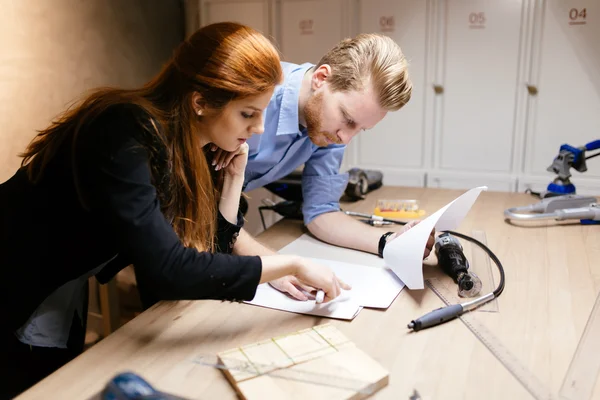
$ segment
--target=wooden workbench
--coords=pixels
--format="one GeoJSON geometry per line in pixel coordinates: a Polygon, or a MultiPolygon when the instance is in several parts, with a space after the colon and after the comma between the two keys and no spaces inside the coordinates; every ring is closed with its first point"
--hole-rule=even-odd
{"type": "MultiPolygon", "coordinates": [[[[360,347],[390,371],[390,384],[373,397],[379,399],[407,399],[416,393],[423,399],[528,399],[533,398],[459,320],[417,333],[410,333],[406,327],[408,322],[441,305],[441,301],[429,289],[412,291],[405,288],[389,309],[382,311],[365,309],[351,322],[336,321],[261,308],[249,305],[216,301],[162,302],[142,314],[22,395],[20,399],[46,398],[85,399],[95,398],[107,381],[118,372],[132,370],[140,374],[159,389],[193,399],[234,399],[236,394],[219,370],[193,364],[190,360],[197,354],[212,354],[227,349],[331,321],[360,347]]],[[[477,317],[530,369],[553,391],[557,393],[597,295],[600,290],[600,226],[583,226],[577,223],[542,222],[509,224],[503,218],[503,209],[535,202],[535,198],[524,194],[483,192],[458,230],[465,233],[475,230],[485,230],[488,244],[504,264],[507,279],[504,293],[499,299],[499,313],[478,313],[477,317]]],[[[341,205],[348,210],[372,212],[377,198],[419,199],[422,209],[432,213],[465,191],[384,187],[372,193],[366,200],[341,205]]],[[[306,231],[297,221],[282,221],[259,236],[260,241],[278,250],[306,231]]],[[[425,277],[438,273],[435,268],[425,266],[425,277]]],[[[596,384],[595,398],[600,398],[600,384],[596,384]]]]}

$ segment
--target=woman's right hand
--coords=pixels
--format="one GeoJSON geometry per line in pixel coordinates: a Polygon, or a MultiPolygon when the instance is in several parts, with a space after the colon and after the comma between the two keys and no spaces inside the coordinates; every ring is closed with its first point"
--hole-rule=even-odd
{"type": "Polygon", "coordinates": [[[220,148],[213,144],[211,144],[211,150],[213,154],[212,164],[216,171],[223,169],[225,173],[233,177],[239,176],[243,177],[248,158],[249,147],[247,143],[243,143],[235,152],[228,152],[220,148]]]}
{"type": "Polygon", "coordinates": [[[307,259],[301,257],[299,260],[299,265],[296,271],[295,277],[299,280],[301,284],[309,286],[324,291],[325,296],[323,303],[333,300],[341,294],[342,290],[351,290],[351,286],[342,281],[339,277],[337,277],[329,267],[315,263],[307,259]]]}
{"type": "MultiPolygon", "coordinates": [[[[351,286],[347,284],[337,277],[329,267],[315,263],[305,258],[294,255],[285,255],[273,254],[275,255],[260,256],[262,261],[262,270],[260,283],[276,281],[280,281],[279,284],[270,285],[281,291],[285,291],[295,295],[283,285],[288,281],[302,288],[314,288],[314,290],[323,290],[325,297],[323,302],[327,302],[332,300],[341,294],[341,289],[350,290],[351,286]]],[[[299,296],[293,296],[299,299],[299,296]]]]}

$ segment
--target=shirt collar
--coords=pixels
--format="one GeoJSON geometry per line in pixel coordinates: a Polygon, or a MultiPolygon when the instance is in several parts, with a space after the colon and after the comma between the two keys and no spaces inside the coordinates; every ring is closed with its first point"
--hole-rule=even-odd
{"type": "Polygon", "coordinates": [[[314,66],[314,64],[309,63],[305,63],[292,70],[285,79],[283,90],[282,100],[279,115],[277,131],[276,135],[289,134],[300,134],[299,125],[298,104],[301,85],[305,74],[308,69],[314,66]]]}

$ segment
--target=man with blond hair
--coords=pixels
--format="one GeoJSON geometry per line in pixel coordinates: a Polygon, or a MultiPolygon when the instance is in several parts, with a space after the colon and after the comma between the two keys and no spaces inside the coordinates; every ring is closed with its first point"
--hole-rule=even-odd
{"type": "MultiPolygon", "coordinates": [[[[244,186],[244,192],[266,185],[286,176],[304,164],[302,183],[304,223],[312,234],[324,242],[381,255],[384,245],[399,234],[384,234],[378,229],[359,222],[340,211],[339,200],[347,185],[348,175],[339,172],[346,145],[361,131],[371,129],[384,118],[389,111],[397,111],[410,100],[412,86],[407,70],[407,62],[399,46],[389,37],[377,34],[361,34],[354,38],[341,41],[315,65],[308,63],[299,65],[282,62],[285,80],[275,91],[264,115],[264,133],[249,138],[249,155],[244,186]]],[[[273,254],[272,250],[258,243],[247,232],[242,231],[234,248],[242,253],[263,255],[273,254]]],[[[308,299],[300,289],[311,290],[302,286],[292,276],[269,283],[274,287],[300,300],[308,299]]],[[[262,118],[259,110],[243,118],[262,118]]],[[[429,254],[434,240],[431,236],[425,256],[429,254]]]]}

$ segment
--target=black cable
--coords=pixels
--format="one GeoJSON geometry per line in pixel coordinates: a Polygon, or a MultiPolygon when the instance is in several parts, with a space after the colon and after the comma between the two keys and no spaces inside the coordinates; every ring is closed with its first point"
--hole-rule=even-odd
{"type": "MultiPolygon", "coordinates": [[[[440,231],[442,232],[446,232],[469,241],[477,245],[484,250],[496,265],[498,269],[500,276],[500,281],[497,287],[493,292],[495,298],[499,297],[502,292],[503,292],[505,284],[505,274],[503,266],[498,258],[487,246],[476,239],[464,234],[447,230],[449,231],[440,231]]],[[[406,225],[406,222],[386,218],[382,218],[382,220],[394,223],[400,225],[406,225]]]]}
{"type": "Polygon", "coordinates": [[[529,188],[525,190],[525,193],[530,194],[536,197],[541,198],[541,192],[536,192],[532,190],[529,188]]]}
{"type": "Polygon", "coordinates": [[[262,212],[265,207],[258,207],[259,212],[261,219],[264,230],[267,230],[266,224],[264,219],[263,212],[262,212]]]}
{"type": "Polygon", "coordinates": [[[596,153],[591,155],[592,156],[588,156],[584,159],[587,160],[593,158],[600,155],[600,151],[596,153]]]}

